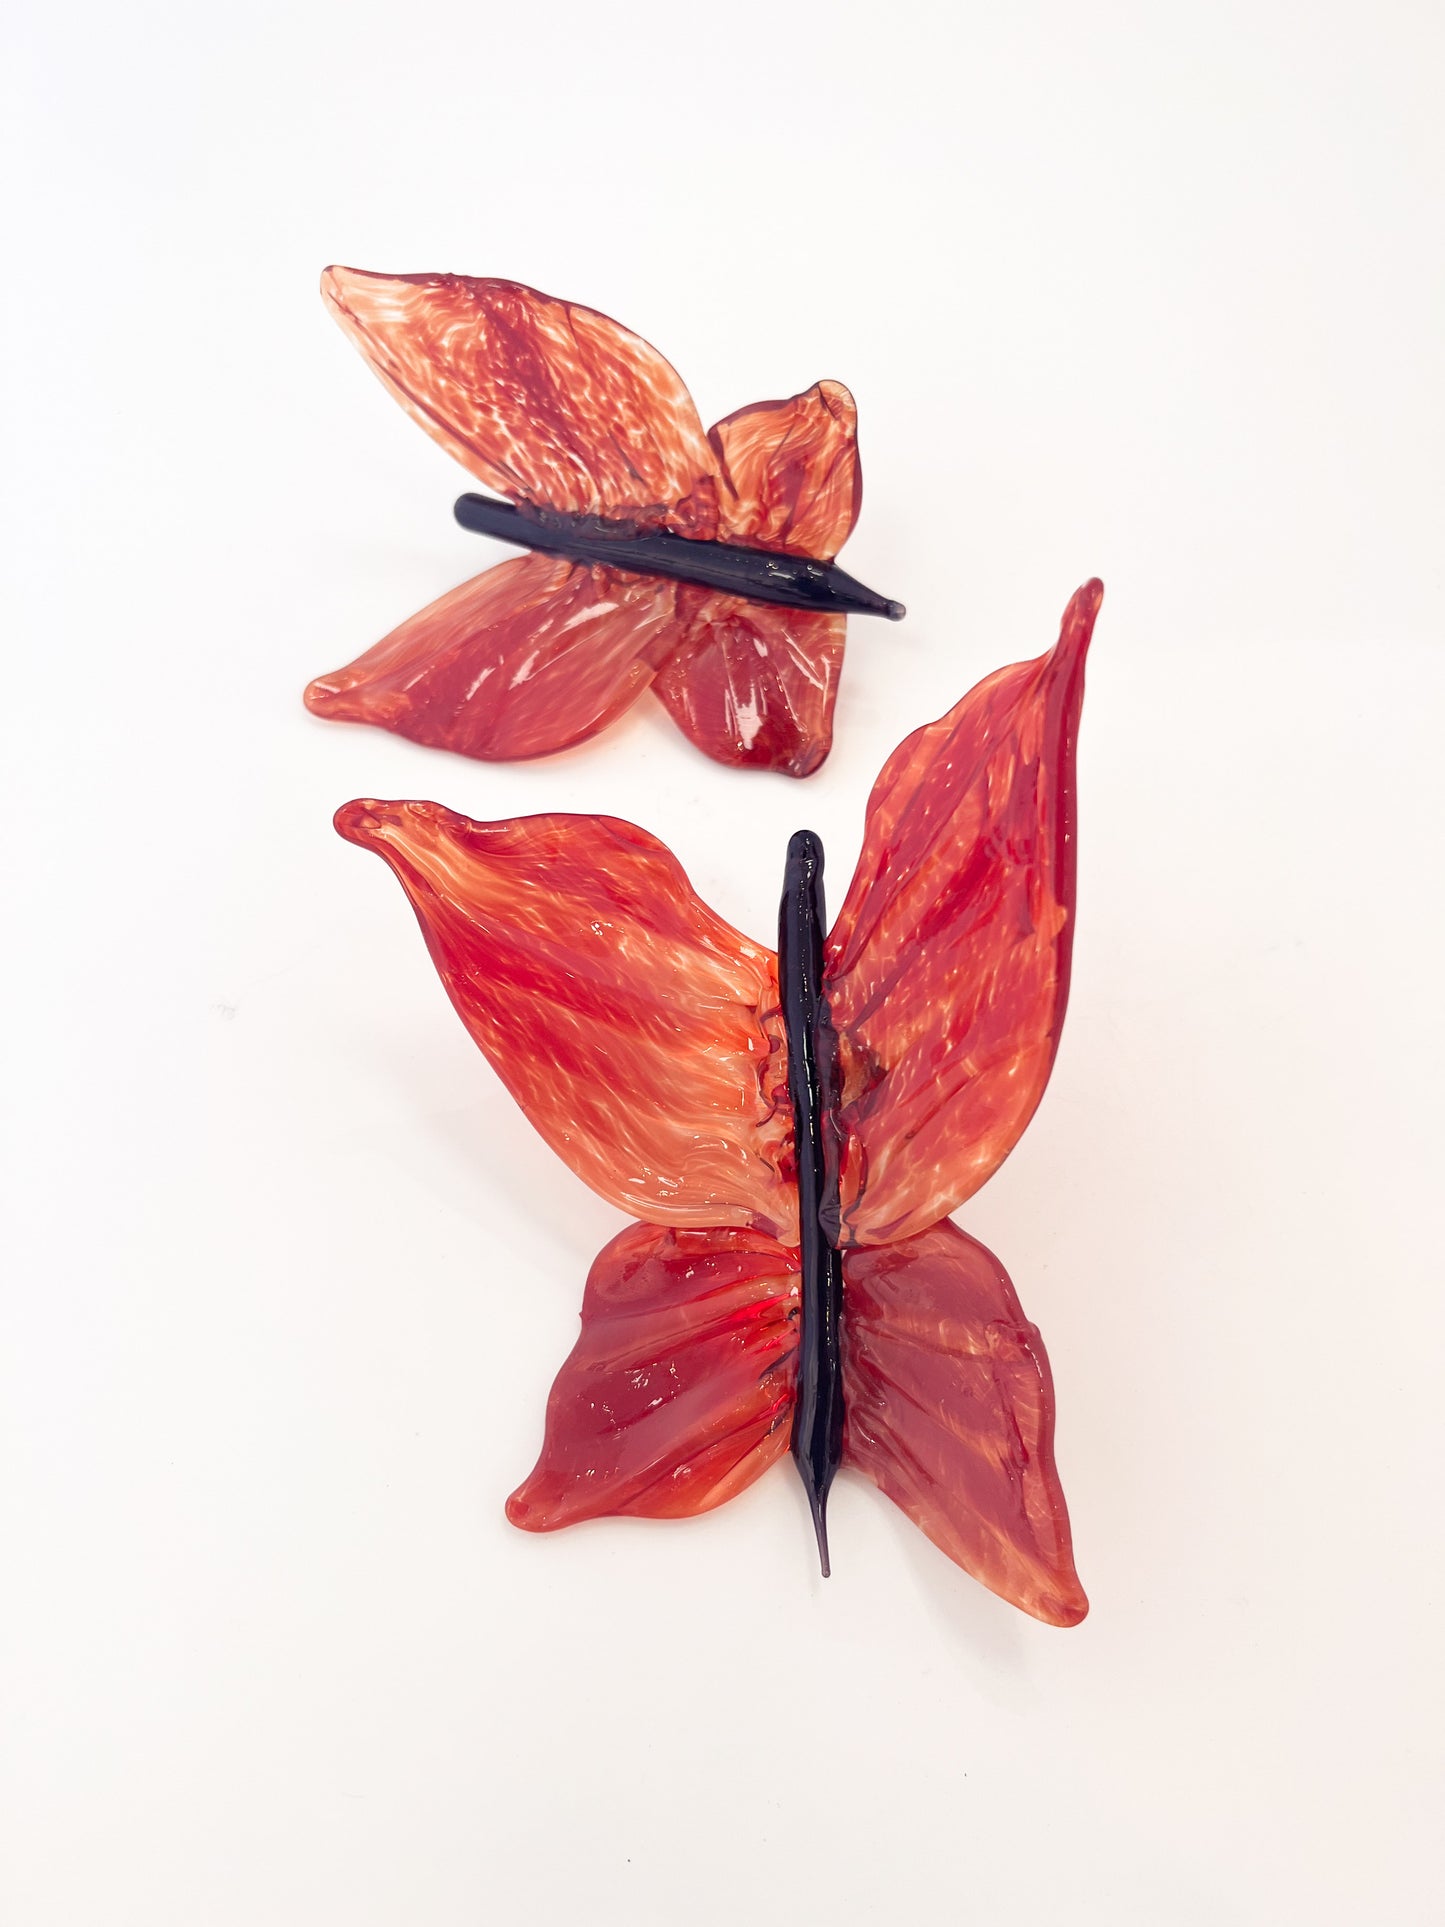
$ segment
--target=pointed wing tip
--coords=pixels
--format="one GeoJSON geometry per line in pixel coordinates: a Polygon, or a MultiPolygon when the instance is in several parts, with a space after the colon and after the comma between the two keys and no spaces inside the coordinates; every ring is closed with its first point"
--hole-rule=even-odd
{"type": "Polygon", "coordinates": [[[311,681],[303,691],[302,700],[309,712],[319,717],[330,719],[348,719],[348,711],[345,702],[345,692],[338,687],[334,679],[327,677],[320,677],[311,681]]]}
{"type": "Polygon", "coordinates": [[[1102,581],[1095,577],[1088,580],[1075,591],[1063,614],[1058,639],[1053,649],[1041,660],[1051,666],[1053,673],[1069,678],[1078,676],[1089,650],[1104,593],[1102,581]]]}
{"type": "Polygon", "coordinates": [[[335,309],[343,305],[345,294],[360,271],[337,264],[330,264],[322,270],[319,285],[321,296],[328,307],[335,309]]]}
{"type": "Polygon", "coordinates": [[[383,833],[390,826],[394,826],[401,813],[408,805],[363,798],[350,801],[340,807],[334,814],[333,825],[339,835],[362,848],[377,850],[384,839],[383,833]]]}
{"type": "Polygon", "coordinates": [[[539,1506],[535,1504],[530,1496],[531,1479],[528,1479],[505,1502],[505,1515],[510,1524],[519,1529],[535,1533],[547,1531],[548,1524],[539,1506]]]}
{"type": "Polygon", "coordinates": [[[1075,1578],[1066,1590],[1037,1602],[1033,1609],[1034,1615],[1044,1623],[1062,1629],[1071,1628],[1081,1623],[1089,1613],[1089,1601],[1075,1578]]]}
{"type": "Polygon", "coordinates": [[[832,378],[822,378],[815,383],[811,392],[817,395],[821,403],[846,431],[850,439],[856,439],[857,425],[857,406],[852,393],[844,383],[832,378]]]}
{"type": "Polygon", "coordinates": [[[391,801],[361,797],[344,804],[334,813],[333,826],[342,837],[364,848],[373,849],[393,860],[388,852],[415,853],[450,833],[454,835],[483,827],[437,803],[414,799],[391,801]]]}
{"type": "Polygon", "coordinates": [[[357,268],[340,264],[331,264],[322,270],[319,286],[322,299],[335,318],[344,326],[358,331],[367,320],[375,321],[387,312],[387,304],[394,301],[413,277],[357,268]]]}
{"type": "Polygon", "coordinates": [[[1098,577],[1092,577],[1075,592],[1065,612],[1062,627],[1064,632],[1075,640],[1086,644],[1092,632],[1104,595],[1104,585],[1098,577]]]}

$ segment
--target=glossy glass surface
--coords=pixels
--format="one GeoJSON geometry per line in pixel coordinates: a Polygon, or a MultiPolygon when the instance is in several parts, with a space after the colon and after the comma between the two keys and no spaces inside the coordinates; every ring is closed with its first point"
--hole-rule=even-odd
{"type": "Polygon", "coordinates": [[[1093,582],[1071,599],[1056,648],[1040,660],[1003,669],[981,683],[940,720],[914,733],[890,757],[871,794],[860,861],[828,940],[825,964],[829,1004],[840,1048],[844,1242],[870,1244],[913,1234],[954,1210],[986,1181],[1021,1136],[1048,1080],[1064,1016],[1074,927],[1074,749],[1085,657],[1103,589],[1093,582]]]}
{"type": "Polygon", "coordinates": [[[678,1518],[708,1510],[745,1488],[788,1449],[797,1330],[797,1250],[758,1232],[732,1229],[676,1230],[640,1223],[628,1227],[599,1254],[586,1281],[580,1340],[559,1374],[548,1401],[545,1443],[536,1469],[506,1504],[510,1521],[529,1530],[551,1530],[588,1518],[620,1513],[678,1518]]]}
{"type": "Polygon", "coordinates": [[[661,1225],[749,1225],[795,1239],[796,1213],[775,958],[718,918],[697,898],[672,853],[648,833],[617,819],[552,814],[481,825],[433,803],[360,801],[345,805],[335,819],[341,835],[385,857],[408,894],[443,983],[462,1021],[540,1133],[578,1175],[619,1208],[661,1225]]]}
{"type": "MultiPolygon", "coordinates": [[[[751,405],[704,432],[691,399],[672,367],[642,339],[599,313],[510,282],[447,275],[387,276],[334,267],[322,279],[327,305],[386,386],[426,431],[490,489],[534,511],[831,561],[853,527],[862,495],[854,403],[842,384],[826,380],[787,400],[751,405]]],[[[509,759],[547,754],[594,736],[653,682],[670,715],[703,752],[731,766],[806,775],[827,756],[846,628],[843,615],[783,607],[591,562],[536,555],[491,569],[417,614],[344,669],[315,679],[305,694],[308,707],[329,719],[371,723],[475,758],[509,759]]]]}
{"type": "Polygon", "coordinates": [[[754,1479],[790,1442],[801,1357],[819,1356],[800,1272],[807,1250],[841,1252],[842,1463],[864,1472],[958,1564],[1000,1595],[1051,1624],[1075,1624],[1088,1608],[1072,1564],[1066,1508],[1053,1463],[1053,1390],[1043,1346],[995,1258],[946,1219],[1013,1147],[1041,1095],[1059,1042],[1074,910],[1074,743],[1083,691],[1083,662],[1102,591],[1091,582],[1070,603],[1055,650],[990,677],[891,758],[870,798],[863,856],[826,946],[816,922],[822,849],[809,835],[794,838],[783,927],[790,934],[785,1027],[776,958],[714,917],[655,838],[613,819],[555,816],[477,825],[432,803],[350,803],[337,815],[343,835],[378,851],[400,876],[458,1013],[547,1139],[586,1181],[644,1221],[618,1237],[596,1261],[583,1303],[582,1335],[554,1388],[538,1467],[511,1502],[511,1517],[539,1531],[610,1511],[672,1516],[708,1509],[754,1479]],[[816,1059],[791,1087],[811,1120],[796,1141],[789,1071],[790,1034],[816,1059]],[[806,1151],[809,1218],[800,1252],[799,1149],[806,1151]]]}
{"type": "Polygon", "coordinates": [[[1085,1616],[1088,1603],[1075,1572],[1068,1518],[1053,1459],[1054,1397],[1051,1373],[1038,1329],[1026,1320],[1008,1276],[990,1252],[946,1219],[913,1238],[844,1253],[843,1343],[846,1401],[843,1463],[864,1471],[944,1552],[998,1594],[1051,1625],[1073,1625],[1085,1616]]]}

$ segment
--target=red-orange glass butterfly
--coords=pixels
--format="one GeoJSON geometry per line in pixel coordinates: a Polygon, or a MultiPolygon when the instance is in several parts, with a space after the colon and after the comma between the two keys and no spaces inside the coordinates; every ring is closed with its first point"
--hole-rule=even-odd
{"type": "Polygon", "coordinates": [[[777,956],[733,930],[696,898],[672,853],[642,830],[613,818],[545,815],[482,825],[427,802],[350,802],[336,816],[342,835],[383,855],[407,891],[442,979],[464,1023],[543,1136],[588,1184],[639,1219],[602,1250],[586,1283],[580,1339],[552,1389],[540,1462],[507,1506],[514,1524],[543,1531],[607,1513],[675,1517],[703,1512],[745,1488],[790,1446],[808,1492],[826,1572],[826,1492],[839,1462],[862,1469],[953,1559],[1002,1597],[1051,1624],[1075,1624],[1086,1612],[1052,1453],[1053,1395],[1046,1355],[997,1259],[947,1219],[1007,1156],[1036,1107],[1050,1072],[1066,1004],[1074,915],[1074,749],[1088,643],[1102,590],[1092,582],[1074,596],[1050,654],[997,672],[893,753],[871,793],[861,859],[830,935],[823,940],[820,845],[805,831],[790,843],[777,956]]]}
{"type": "Polygon", "coordinates": [[[867,589],[832,563],[857,519],[862,490],[853,399],[841,384],[827,380],[788,400],[751,405],[704,432],[690,396],[673,369],[649,344],[605,316],[512,282],[447,275],[385,276],[332,266],[321,279],[326,303],[383,382],[416,420],[475,476],[514,505],[467,494],[455,506],[461,523],[535,551],[486,571],[419,612],[346,668],[311,682],[304,700],[321,717],[376,724],[424,743],[492,761],[531,758],[581,743],[618,717],[650,685],[690,740],[721,763],[807,775],[827,756],[848,611],[902,617],[903,607],[867,589]]]}

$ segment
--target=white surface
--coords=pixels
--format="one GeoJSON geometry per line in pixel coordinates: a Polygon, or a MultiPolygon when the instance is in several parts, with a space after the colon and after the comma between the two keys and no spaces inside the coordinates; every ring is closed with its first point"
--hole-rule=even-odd
{"type": "Polygon", "coordinates": [[[12,13],[9,234],[6,765],[7,1292],[4,1311],[0,1916],[12,1927],[453,1927],[453,1923],[1017,1922],[1412,1926],[1441,1918],[1429,1820],[1439,1796],[1441,674],[1441,15],[1433,5],[674,7],[80,5],[12,13]],[[695,1526],[607,1524],[537,1541],[505,1526],[500,1502],[530,1464],[591,1257],[620,1224],[532,1136],[449,1012],[395,883],[328,826],[351,794],[432,795],[478,816],[604,808],[665,832],[707,899],[757,936],[771,931],[786,833],[806,821],[825,835],[838,892],[883,754],[987,670],[1047,646],[1070,590],[1095,570],[1107,581],[1083,734],[1081,908],[1074,1000],[1055,1081],[1021,1149],[963,1218],[1001,1254],[1048,1342],[1060,1390],[1059,1456],[1094,1614],[1077,1633],[1037,1628],[959,1575],[874,1491],[844,1479],[833,1503],[834,1580],[816,1578],[800,1489],[787,1471],[695,1526]],[[595,746],[541,766],[485,768],[305,716],[298,690],[482,561],[449,513],[464,478],[388,399],[322,311],[315,278],[328,262],[507,274],[601,307],[654,339],[693,387],[704,417],[835,374],[859,397],[868,499],[845,565],[911,607],[905,626],[854,623],[834,759],[805,786],[711,767],[647,704],[595,746]]]}

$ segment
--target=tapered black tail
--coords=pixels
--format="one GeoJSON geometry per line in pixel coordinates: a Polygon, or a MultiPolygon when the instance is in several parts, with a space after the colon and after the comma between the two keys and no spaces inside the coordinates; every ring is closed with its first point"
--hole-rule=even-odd
{"type": "Polygon", "coordinates": [[[897,621],[907,613],[902,603],[875,592],[831,562],[736,544],[680,536],[667,531],[641,531],[594,517],[530,510],[471,493],[459,497],[453,509],[460,526],[519,546],[605,564],[636,573],[658,574],[768,603],[822,612],[874,615],[897,621]]]}

